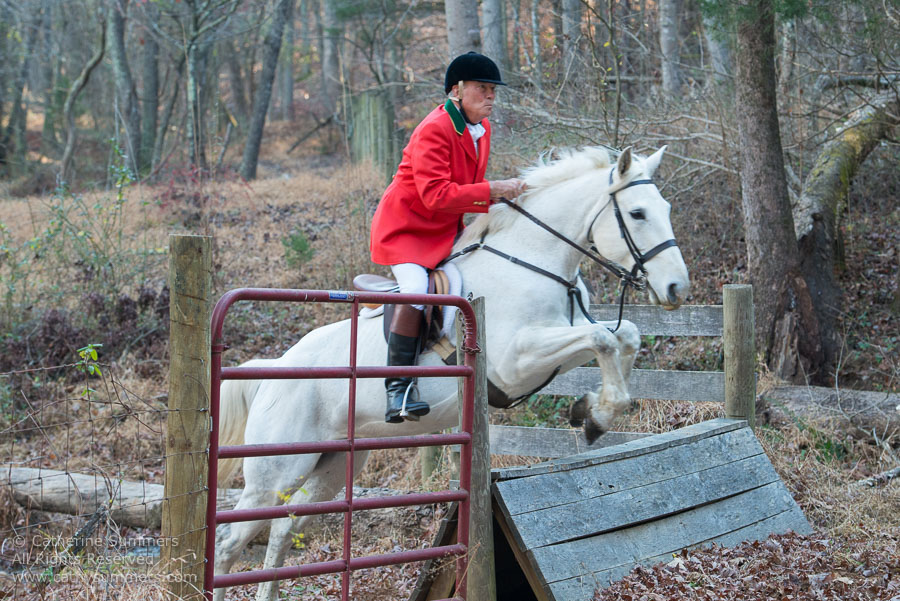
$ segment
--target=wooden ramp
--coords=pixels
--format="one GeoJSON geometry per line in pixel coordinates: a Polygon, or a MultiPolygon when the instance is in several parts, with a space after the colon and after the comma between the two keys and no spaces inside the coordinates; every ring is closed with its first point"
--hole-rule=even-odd
{"type": "MultiPolygon", "coordinates": [[[[637,564],[649,565],[670,560],[677,551],[714,542],[728,546],[789,531],[811,533],[810,525],[772,467],[754,433],[743,420],[717,419],[663,434],[655,435],[532,466],[492,470],[498,601],[585,601],[591,599],[594,591],[622,578],[637,564]]],[[[448,598],[452,587],[445,578],[441,587],[440,569],[426,565],[412,600],[448,598]]],[[[455,528],[443,529],[440,544],[445,544],[455,528]]]]}
{"type": "Polygon", "coordinates": [[[495,518],[505,534],[538,600],[566,601],[590,599],[594,590],[622,578],[637,564],[652,564],[670,560],[672,552],[713,542],[728,546],[792,530],[803,533],[812,532],[807,520],[782,483],[751,429],[741,420],[717,419],[678,430],[529,467],[497,470],[494,475],[495,518]]]}

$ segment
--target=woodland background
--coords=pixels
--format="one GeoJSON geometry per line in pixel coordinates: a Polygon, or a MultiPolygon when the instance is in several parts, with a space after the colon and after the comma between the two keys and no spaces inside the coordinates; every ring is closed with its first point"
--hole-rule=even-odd
{"type": "MultiPolygon", "coordinates": [[[[645,153],[669,145],[657,183],[673,207],[672,222],[692,278],[691,304],[720,303],[724,283],[754,283],[761,396],[780,382],[876,392],[874,410],[862,415],[832,400],[801,415],[761,401],[764,445],[828,549],[787,538],[779,543],[774,563],[810,558],[835,567],[855,553],[881,558],[877,598],[891,599],[897,590],[898,485],[884,478],[868,497],[847,484],[900,467],[896,395],[898,385],[900,193],[900,3],[896,0],[740,0],[449,0],[441,2],[357,0],[0,0],[0,392],[6,460],[75,471],[111,470],[121,477],[159,482],[163,467],[168,319],[167,234],[186,231],[214,235],[217,292],[241,286],[347,289],[354,274],[379,269],[368,261],[368,223],[409,133],[442,98],[443,74],[450,57],[474,48],[496,58],[507,82],[491,120],[495,129],[488,178],[509,177],[555,147],[601,144],[645,153]]],[[[278,355],[312,328],[342,316],[329,307],[251,307],[235,311],[227,361],[278,355]]],[[[721,345],[645,337],[639,365],[692,369],[721,368],[721,345]]],[[[680,403],[646,404],[621,427],[663,430],[708,417],[713,409],[680,403]]],[[[420,485],[410,458],[386,454],[373,459],[367,486],[420,485]]],[[[501,421],[559,426],[565,399],[540,398],[501,421]]],[[[30,512],[7,499],[0,523],[77,528],[79,524],[30,512]]],[[[612,302],[619,288],[606,274],[586,266],[595,302],[612,302]]]]}

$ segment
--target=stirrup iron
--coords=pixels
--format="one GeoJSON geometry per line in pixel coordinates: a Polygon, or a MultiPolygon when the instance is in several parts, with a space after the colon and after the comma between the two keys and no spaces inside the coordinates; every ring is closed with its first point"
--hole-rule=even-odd
{"type": "Polygon", "coordinates": [[[407,387],[403,397],[403,399],[399,416],[409,421],[419,421],[420,417],[418,415],[409,413],[407,409],[407,401],[411,391],[415,390],[415,394],[418,400],[418,391],[415,387],[416,381],[412,380],[407,387]]]}

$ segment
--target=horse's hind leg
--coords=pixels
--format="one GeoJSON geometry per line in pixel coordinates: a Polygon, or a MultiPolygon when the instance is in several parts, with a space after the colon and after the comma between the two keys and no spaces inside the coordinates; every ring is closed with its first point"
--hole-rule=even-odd
{"type": "MultiPolygon", "coordinates": [[[[346,471],[346,453],[329,453],[323,455],[301,489],[294,492],[288,502],[290,504],[297,504],[332,500],[343,485],[346,471]]],[[[295,518],[285,518],[272,521],[270,535],[263,569],[277,568],[283,565],[287,553],[294,539],[294,535],[301,532],[304,526],[312,516],[303,516],[295,518]]],[[[257,593],[256,601],[277,601],[279,581],[260,583],[257,593]]],[[[364,465],[369,452],[357,452],[354,457],[354,475],[358,474],[364,465]]]]}
{"type": "MultiPolygon", "coordinates": [[[[215,550],[215,574],[227,574],[242,551],[247,545],[266,525],[265,521],[253,521],[222,524],[217,527],[215,550]]],[[[241,509],[275,505],[277,501],[274,491],[245,488],[235,509],[241,509]]],[[[214,601],[223,601],[225,596],[225,588],[219,588],[214,591],[214,601]]]]}

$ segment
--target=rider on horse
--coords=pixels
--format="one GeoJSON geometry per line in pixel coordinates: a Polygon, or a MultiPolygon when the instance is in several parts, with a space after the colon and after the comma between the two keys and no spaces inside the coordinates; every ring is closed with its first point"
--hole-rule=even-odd
{"type": "MultiPolygon", "coordinates": [[[[428,270],[432,270],[449,254],[455,239],[464,226],[463,213],[486,213],[494,200],[500,198],[513,199],[525,191],[524,181],[517,179],[488,181],[484,178],[490,151],[491,128],[487,118],[492,112],[497,85],[504,85],[498,66],[489,58],[473,51],[455,58],[448,67],[445,77],[446,102],[432,111],[413,131],[397,171],[379,203],[372,222],[370,247],[372,260],[376,263],[390,266],[402,293],[426,294],[428,286],[428,270]]],[[[413,365],[416,359],[423,325],[423,305],[396,305],[390,327],[387,362],[389,366],[413,365]]],[[[387,395],[385,422],[402,423],[405,417],[415,420],[431,411],[429,405],[418,398],[412,377],[390,377],[385,380],[387,395]]]]}

